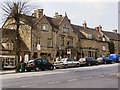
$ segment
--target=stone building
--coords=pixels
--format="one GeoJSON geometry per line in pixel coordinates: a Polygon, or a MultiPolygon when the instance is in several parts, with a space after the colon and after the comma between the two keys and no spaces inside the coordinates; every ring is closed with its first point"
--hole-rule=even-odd
{"type": "MultiPolygon", "coordinates": [[[[16,64],[17,63],[15,59],[16,53],[16,31],[13,29],[0,29],[0,30],[2,33],[1,41],[0,44],[2,48],[0,48],[0,60],[3,60],[0,62],[5,62],[1,64],[4,64],[4,68],[15,68],[16,64]]],[[[22,63],[22,60],[28,61],[30,52],[29,51],[24,42],[21,37],[20,40],[20,47],[21,45],[20,50],[20,60],[22,63]]]]}
{"type": "MultiPolygon", "coordinates": [[[[60,15],[57,13],[56,12],[54,17],[49,17],[43,14],[43,9],[36,9],[38,10],[34,10],[34,12],[32,16],[25,15],[21,15],[20,20],[20,28],[19,30],[20,36],[31,53],[30,52],[30,57],[33,58],[44,57],[48,59],[48,60],[52,60],[51,63],[56,56],[60,56],[64,57],[66,55],[72,57],[77,55],[77,50],[75,49],[76,47],[77,41],[77,37],[73,31],[73,29],[69,19],[68,18],[66,13],[65,16],[60,15]],[[67,55],[67,50],[69,49],[71,50],[71,54],[69,55],[67,55]]],[[[14,20],[6,20],[6,21],[3,26],[3,28],[10,28],[15,29],[15,26],[9,23],[14,23],[14,20]]]]}
{"type": "Polygon", "coordinates": [[[94,28],[96,29],[90,28],[87,27],[87,23],[85,22],[84,21],[83,26],[73,25],[75,31],[77,31],[76,33],[78,34],[79,38],[79,49],[78,49],[80,57],[89,57],[87,56],[91,57],[98,58],[96,57],[104,56],[108,54],[109,54],[108,43],[107,37],[106,39],[105,36],[99,32],[101,29],[100,27],[99,27],[94,28]]]}
{"type": "MultiPolygon", "coordinates": [[[[105,34],[104,34],[101,26],[99,26],[95,28],[91,28],[87,27],[87,23],[85,22],[84,21],[83,26],[75,25],[71,24],[71,22],[66,13],[65,14],[64,16],[56,12],[54,17],[50,17],[43,14],[44,9],[38,9],[33,11],[35,12],[30,16],[22,14],[20,17],[20,25],[19,32],[21,39],[24,43],[29,52],[30,59],[41,57],[47,58],[50,62],[53,62],[55,58],[59,56],[64,57],[69,57],[78,58],[83,57],[90,56],[95,58],[100,56],[104,56],[108,54],[109,54],[108,44],[109,40],[108,36],[105,34]]],[[[11,19],[7,19],[4,24],[2,28],[5,29],[16,29],[16,26],[13,24],[15,21],[11,19]]],[[[120,46],[119,44],[117,47],[120,46]]]]}
{"type": "Polygon", "coordinates": [[[109,53],[116,53],[116,54],[120,53],[120,34],[117,33],[117,30],[113,30],[113,32],[103,31],[102,32],[106,37],[107,39],[108,37],[109,42],[113,42],[114,44],[114,51],[109,53]]]}

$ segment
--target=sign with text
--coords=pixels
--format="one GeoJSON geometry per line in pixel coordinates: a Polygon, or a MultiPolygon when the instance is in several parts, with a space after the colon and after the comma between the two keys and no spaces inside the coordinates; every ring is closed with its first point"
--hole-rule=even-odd
{"type": "Polygon", "coordinates": [[[71,54],[71,49],[67,49],[67,54],[71,54]]]}

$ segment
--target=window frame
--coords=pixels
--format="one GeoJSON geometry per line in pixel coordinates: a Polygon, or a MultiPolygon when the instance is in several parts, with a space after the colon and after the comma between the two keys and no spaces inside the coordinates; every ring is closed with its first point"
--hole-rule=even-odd
{"type": "Polygon", "coordinates": [[[48,23],[42,23],[41,26],[41,30],[44,31],[48,31],[49,26],[48,23]]]}
{"type": "Polygon", "coordinates": [[[62,32],[65,33],[69,33],[69,27],[66,25],[65,24],[62,28],[62,32]]]}
{"type": "Polygon", "coordinates": [[[102,47],[103,52],[104,51],[106,51],[106,46],[104,44],[102,47]]]}
{"type": "Polygon", "coordinates": [[[65,36],[61,36],[61,46],[64,46],[65,45],[64,40],[65,42],[64,37],[65,36]]]}
{"type": "Polygon", "coordinates": [[[48,38],[47,41],[47,46],[48,48],[52,48],[53,46],[52,38],[48,38]]]}

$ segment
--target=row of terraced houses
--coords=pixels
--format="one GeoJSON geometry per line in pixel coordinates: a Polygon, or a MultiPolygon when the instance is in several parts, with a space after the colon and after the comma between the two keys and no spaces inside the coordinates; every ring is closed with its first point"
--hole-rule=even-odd
{"type": "MultiPolygon", "coordinates": [[[[120,34],[117,33],[117,30],[113,30],[113,32],[110,32],[103,30],[101,25],[99,25],[93,28],[89,28],[87,25],[87,22],[84,21],[82,26],[78,25],[72,24],[66,13],[65,14],[64,16],[59,14],[60,13],[56,12],[54,17],[50,17],[43,14],[44,9],[38,9],[33,11],[35,12],[30,16],[23,14],[20,17],[20,26],[19,30],[20,38],[20,48],[21,52],[20,53],[21,57],[20,59],[24,61],[25,60],[26,61],[33,58],[43,57],[47,58],[50,62],[53,62],[55,58],[59,56],[62,57],[71,57],[79,59],[77,58],[85,57],[87,56],[96,58],[101,56],[105,56],[111,53],[116,53],[120,53],[120,34]],[[114,51],[112,52],[110,50],[110,45],[111,41],[113,43],[114,51]]],[[[15,55],[16,53],[16,26],[13,24],[15,21],[11,19],[7,19],[3,25],[0,31],[1,31],[2,35],[1,43],[0,44],[2,48],[0,50],[3,55],[15,55]]]]}

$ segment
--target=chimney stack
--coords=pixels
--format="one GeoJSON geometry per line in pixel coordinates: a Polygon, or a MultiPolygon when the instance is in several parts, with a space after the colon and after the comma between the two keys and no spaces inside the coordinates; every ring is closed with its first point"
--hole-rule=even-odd
{"type": "Polygon", "coordinates": [[[115,29],[112,31],[116,34],[117,34],[117,30],[115,29]]]}
{"type": "Polygon", "coordinates": [[[43,16],[43,9],[36,9],[38,10],[34,10],[33,16],[37,18],[39,18],[43,16]]]}
{"type": "Polygon", "coordinates": [[[83,27],[86,28],[87,28],[87,24],[85,20],[83,23],[83,27]]]}
{"type": "Polygon", "coordinates": [[[55,11],[55,16],[53,17],[58,18],[63,16],[58,14],[60,13],[56,12],[55,11]]]}
{"type": "Polygon", "coordinates": [[[95,30],[100,31],[102,31],[102,26],[100,25],[96,27],[95,26],[95,30]]]}
{"type": "Polygon", "coordinates": [[[102,31],[102,27],[103,26],[99,25],[99,30],[102,31]]]}

